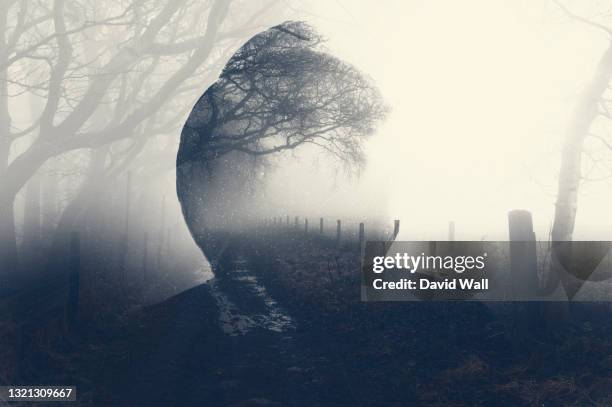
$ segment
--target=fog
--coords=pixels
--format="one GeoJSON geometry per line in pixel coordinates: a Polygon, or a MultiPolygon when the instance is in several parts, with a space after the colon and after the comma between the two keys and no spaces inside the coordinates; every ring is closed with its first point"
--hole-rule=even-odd
{"type": "MultiPolygon", "coordinates": [[[[612,0],[0,0],[0,295],[1,381],[16,385],[15,398],[32,385],[62,379],[81,405],[308,405],[495,404],[608,405],[610,378],[596,374],[610,359],[609,304],[569,304],[577,300],[611,298],[605,261],[612,238],[612,182],[612,0]],[[365,304],[387,298],[369,295],[369,268],[403,253],[412,257],[411,275],[426,285],[400,299],[445,300],[432,289],[446,290],[466,276],[473,282],[456,297],[480,301],[496,283],[504,303],[365,304]],[[537,239],[554,242],[533,242],[529,212],[513,212],[512,244],[426,244],[430,240],[508,240],[508,212],[518,208],[532,213],[537,239]],[[556,301],[544,304],[510,301],[536,298],[556,301]],[[605,240],[600,244],[573,244],[572,240],[605,240]]],[[[408,282],[401,274],[372,269],[381,283],[408,282]]]]}
{"type": "MultiPolygon", "coordinates": [[[[131,72],[111,83],[97,108],[66,134],[49,131],[50,136],[67,140],[72,133],[85,142],[72,146],[47,143],[38,149],[39,127],[37,123],[49,91],[37,84],[50,82],[45,51],[18,59],[9,70],[12,77],[8,94],[11,131],[21,134],[8,145],[11,176],[1,176],[3,204],[8,208],[14,203],[17,242],[22,243],[33,211],[38,212],[33,223],[48,229],[47,240],[53,240],[55,227],[65,218],[65,232],[80,224],[63,211],[80,195],[87,198],[79,211],[95,205],[105,225],[109,216],[123,231],[126,197],[127,170],[132,173],[131,217],[140,217],[152,235],[159,235],[158,229],[173,227],[182,245],[195,251],[176,197],[174,169],[181,129],[194,103],[216,79],[229,57],[253,35],[285,20],[305,20],[326,38],[325,49],[373,79],[390,111],[366,145],[367,165],[359,171],[351,170],[314,146],[270,156],[258,176],[257,194],[227,205],[228,213],[248,215],[252,221],[281,216],[339,219],[352,222],[381,222],[391,227],[393,219],[402,219],[400,239],[446,239],[449,220],[456,223],[456,239],[507,239],[507,212],[516,208],[532,211],[538,239],[548,239],[553,219],[562,145],[571,114],[609,41],[601,30],[571,18],[552,1],[383,1],[314,0],[306,2],[283,1],[264,6],[233,4],[220,28],[233,34],[214,42],[214,51],[184,76],[180,87],[162,87],[194,55],[172,50],[158,58],[132,55],[131,72]],[[109,109],[124,110],[125,132],[115,132],[109,109]],[[143,62],[155,61],[142,89],[136,77],[143,62]],[[139,109],[147,112],[140,124],[130,124],[128,113],[139,109]],[[124,83],[131,85],[122,109],[116,97],[124,83]],[[99,126],[109,140],[91,146],[99,126]],[[28,175],[13,164],[21,154],[28,175]],[[100,156],[100,168],[90,168],[96,154],[100,156]],[[43,180],[24,181],[36,172],[43,180]]],[[[124,35],[121,27],[112,35],[96,27],[70,36],[76,47],[69,68],[60,86],[64,92],[54,117],[57,125],[105,75],[94,74],[114,55],[123,51],[122,45],[108,39],[124,35]],[[88,47],[100,52],[95,64],[91,63],[88,47]]],[[[604,215],[612,203],[610,156],[598,141],[586,140],[586,156],[596,157],[597,163],[584,159],[583,175],[597,180],[583,180],[580,187],[575,239],[611,239],[612,221],[604,215]]],[[[181,16],[167,20],[181,35],[168,39],[164,30],[158,40],[169,47],[202,34],[207,28],[205,19],[195,28],[181,16]]],[[[605,23],[608,11],[596,2],[564,2],[572,12],[605,23]]],[[[210,5],[182,2],[175,5],[186,13],[208,13],[210,5]]],[[[606,121],[597,121],[590,130],[604,136],[608,133],[606,121]]],[[[53,28],[51,24],[31,34],[34,40],[53,28]]],[[[131,230],[138,240],[135,244],[142,246],[142,231],[131,230]]],[[[7,226],[4,241],[14,242],[7,226]]],[[[12,210],[5,210],[5,218],[13,220],[12,210]]],[[[79,16],[69,23],[77,26],[79,16]]]]}
{"type": "MultiPolygon", "coordinates": [[[[402,219],[401,239],[446,239],[448,221],[456,221],[458,239],[507,239],[507,211],[520,208],[532,211],[538,238],[548,239],[553,217],[561,146],[570,113],[607,43],[605,35],[595,29],[570,19],[552,2],[484,1],[459,2],[440,1],[384,2],[353,1],[317,2],[302,14],[327,37],[330,52],[350,62],[374,79],[391,109],[390,116],[368,143],[368,165],[360,176],[339,187],[334,172],[321,165],[321,156],[315,153],[318,166],[305,154],[298,160],[286,159],[270,180],[268,197],[279,202],[279,209],[311,216],[316,212],[358,217],[375,210],[384,217],[402,219]]],[[[609,180],[582,183],[576,227],[576,239],[609,239],[612,222],[605,214],[612,202],[609,180]]],[[[591,17],[597,11],[592,4],[569,3],[575,12],[591,17]]],[[[605,167],[596,177],[606,176],[605,167]]]]}

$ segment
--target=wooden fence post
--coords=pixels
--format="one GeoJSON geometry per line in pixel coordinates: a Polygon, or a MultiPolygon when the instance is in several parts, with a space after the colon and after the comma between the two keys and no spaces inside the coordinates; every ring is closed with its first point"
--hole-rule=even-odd
{"type": "Polygon", "coordinates": [[[172,232],[172,228],[168,227],[166,233],[166,252],[167,254],[171,254],[172,252],[172,246],[173,248],[172,241],[173,237],[172,232]]]}
{"type": "Polygon", "coordinates": [[[149,239],[148,232],[144,232],[143,254],[142,263],[142,270],[143,284],[143,288],[146,284],[147,277],[148,255],[148,241],[149,239]]]}
{"type": "Polygon", "coordinates": [[[395,220],[394,221],[394,226],[393,239],[395,240],[399,234],[400,228],[400,221],[401,220],[397,219],[395,220]]]}
{"type": "Polygon", "coordinates": [[[337,220],[337,227],[336,242],[338,246],[340,246],[341,238],[341,220],[337,220]]]}
{"type": "Polygon", "coordinates": [[[286,215],[286,223],[288,227],[290,224],[289,215],[286,215]]]}
{"type": "Polygon", "coordinates": [[[120,236],[117,242],[118,246],[119,258],[119,277],[123,285],[125,285],[127,278],[126,260],[127,256],[128,240],[128,235],[124,231],[120,236]]]}
{"type": "Polygon", "coordinates": [[[120,276],[124,283],[127,281],[126,260],[129,242],[130,216],[130,212],[132,189],[132,176],[131,171],[127,171],[126,190],[126,200],[125,211],[124,228],[124,232],[120,239],[119,256],[120,256],[119,261],[120,276]]]}
{"type": "Polygon", "coordinates": [[[510,250],[511,269],[513,284],[522,294],[531,296],[535,295],[538,284],[536,242],[531,213],[525,210],[514,210],[508,213],[509,230],[510,250]]]}
{"type": "Polygon", "coordinates": [[[304,225],[305,229],[305,233],[308,233],[308,220],[309,219],[305,218],[305,222],[304,225]]]}
{"type": "Polygon", "coordinates": [[[294,223],[295,230],[296,229],[298,229],[298,216],[295,216],[294,223]]]}
{"type": "Polygon", "coordinates": [[[365,247],[365,226],[363,222],[359,224],[359,251],[362,255],[364,253],[365,247]]]}
{"type": "MultiPolygon", "coordinates": [[[[515,301],[524,301],[536,298],[538,286],[536,242],[531,213],[525,210],[514,210],[509,212],[508,216],[510,248],[510,264],[512,296],[515,301]]],[[[537,329],[540,321],[540,308],[536,302],[514,302],[513,307],[513,330],[516,338],[520,341],[528,340],[530,333],[537,329]]]]}
{"type": "Polygon", "coordinates": [[[162,197],[161,208],[161,219],[160,221],[161,225],[159,233],[158,251],[157,256],[157,269],[161,268],[164,240],[165,222],[166,202],[166,198],[165,193],[162,197]]]}
{"type": "Polygon", "coordinates": [[[125,228],[126,234],[129,234],[130,208],[131,204],[132,186],[132,175],[131,171],[128,171],[127,175],[126,190],[126,201],[125,224],[125,228]]]}
{"type": "Polygon", "coordinates": [[[80,237],[78,232],[72,232],[70,240],[70,255],[69,270],[68,293],[65,315],[65,323],[68,331],[72,330],[78,321],[79,296],[80,278],[80,266],[81,250],[80,237]]]}
{"type": "Polygon", "coordinates": [[[322,217],[320,218],[319,233],[322,235],[323,234],[324,222],[323,218],[322,217]]]}
{"type": "Polygon", "coordinates": [[[454,241],[455,239],[455,223],[454,221],[450,221],[449,223],[448,238],[449,241],[454,241]]]}

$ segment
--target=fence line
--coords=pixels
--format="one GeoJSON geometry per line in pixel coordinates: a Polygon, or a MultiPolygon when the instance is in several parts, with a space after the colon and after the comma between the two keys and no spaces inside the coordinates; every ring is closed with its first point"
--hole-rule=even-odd
{"type": "MultiPolygon", "coordinates": [[[[263,220],[263,225],[290,230],[301,231],[312,236],[317,235],[335,240],[338,244],[349,241],[359,241],[363,234],[363,240],[382,241],[396,240],[400,231],[400,219],[393,220],[393,224],[383,225],[378,222],[370,223],[366,221],[345,220],[328,217],[318,217],[318,228],[311,227],[311,221],[316,219],[316,217],[310,218],[306,217],[302,218],[298,216],[283,215],[269,218],[263,220]],[[363,232],[360,229],[362,222],[364,226],[363,232]],[[331,226],[335,223],[335,227],[331,226]]],[[[454,221],[448,221],[448,234],[447,241],[456,241],[456,225],[454,221]]]]}
{"type": "Polygon", "coordinates": [[[310,225],[313,218],[285,215],[263,219],[264,226],[280,230],[302,233],[308,236],[322,238],[335,243],[338,247],[343,246],[349,246],[357,244],[360,249],[365,246],[365,240],[372,240],[387,241],[396,239],[400,230],[400,219],[395,219],[391,225],[381,226],[380,222],[374,222],[368,226],[368,222],[362,221],[347,220],[322,217],[318,217],[318,228],[311,228],[310,225]],[[335,227],[327,226],[334,224],[335,219],[335,227]]]}

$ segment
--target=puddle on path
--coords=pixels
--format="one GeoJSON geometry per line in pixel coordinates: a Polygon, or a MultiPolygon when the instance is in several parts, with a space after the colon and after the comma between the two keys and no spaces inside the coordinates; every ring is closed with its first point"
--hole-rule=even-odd
{"type": "Polygon", "coordinates": [[[256,328],[261,328],[276,332],[281,333],[294,328],[294,322],[290,316],[280,308],[278,304],[250,271],[248,267],[248,263],[246,259],[240,258],[234,261],[233,274],[233,282],[237,284],[242,284],[244,289],[247,290],[264,303],[264,313],[249,313],[239,309],[221,289],[214,278],[208,281],[213,296],[219,309],[219,318],[222,330],[229,336],[236,336],[243,335],[256,328]]]}

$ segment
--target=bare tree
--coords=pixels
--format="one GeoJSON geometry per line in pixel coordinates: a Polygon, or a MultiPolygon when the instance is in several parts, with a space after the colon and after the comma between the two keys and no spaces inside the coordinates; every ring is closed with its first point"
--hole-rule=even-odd
{"type": "Polygon", "coordinates": [[[352,66],[326,53],[322,46],[322,38],[307,25],[301,22],[287,22],[255,36],[239,49],[226,65],[219,78],[198,101],[184,127],[177,159],[177,188],[184,213],[194,235],[202,237],[215,218],[223,220],[227,215],[211,209],[207,204],[210,197],[223,191],[210,188],[220,164],[225,167],[246,162],[245,157],[220,162],[220,158],[232,153],[250,157],[261,157],[293,149],[305,145],[315,145],[346,164],[361,166],[365,160],[362,149],[364,139],[373,133],[378,122],[384,117],[386,110],[378,91],[371,81],[352,66]]]}
{"type": "MultiPolygon", "coordinates": [[[[576,105],[568,127],[566,131],[561,160],[554,220],[552,231],[552,241],[567,241],[572,240],[578,205],[578,195],[582,176],[582,172],[585,140],[591,135],[591,128],[598,117],[606,117],[611,118],[608,109],[609,102],[605,97],[612,78],[612,40],[601,57],[594,75],[588,83],[576,105]]],[[[612,39],[612,29],[603,24],[589,20],[572,12],[562,3],[555,1],[558,6],[568,17],[595,28],[612,39]]],[[[610,144],[600,136],[593,135],[602,140],[603,144],[609,148],[610,144]]]]}
{"type": "Polygon", "coordinates": [[[319,50],[321,38],[303,23],[285,23],[251,39],[230,59],[217,82],[208,89],[195,106],[184,128],[178,159],[179,166],[188,161],[208,162],[231,151],[238,151],[253,155],[263,155],[295,148],[304,143],[317,145],[346,163],[363,164],[362,140],[373,132],[375,123],[384,116],[385,108],[375,87],[353,67],[319,50]]]}
{"type": "Polygon", "coordinates": [[[107,0],[103,1],[83,0],[11,0],[0,3],[0,270],[9,271],[15,268],[17,256],[15,237],[14,204],[16,195],[37,170],[49,159],[79,149],[95,149],[127,138],[133,143],[132,150],[143,147],[143,138],[166,132],[176,126],[190,104],[188,95],[203,87],[202,81],[216,69],[232,44],[260,27],[262,14],[273,4],[235,6],[235,29],[226,20],[233,1],[217,0],[200,1],[190,0],[107,0]],[[44,107],[39,117],[24,126],[11,119],[22,95],[34,96],[42,100],[44,107]],[[169,102],[182,93],[185,103],[177,109],[170,108],[169,102]]]}

